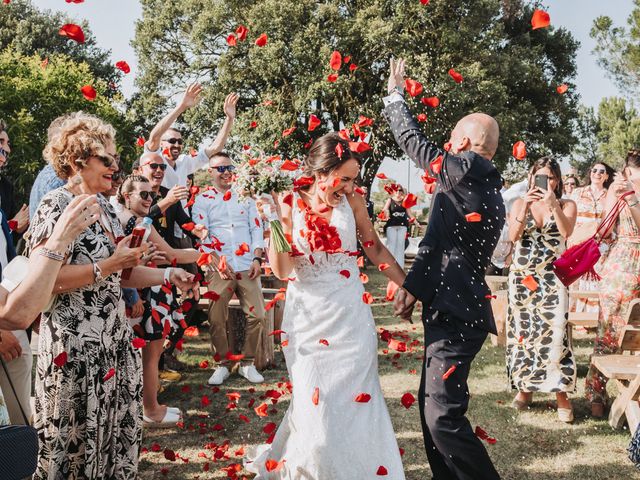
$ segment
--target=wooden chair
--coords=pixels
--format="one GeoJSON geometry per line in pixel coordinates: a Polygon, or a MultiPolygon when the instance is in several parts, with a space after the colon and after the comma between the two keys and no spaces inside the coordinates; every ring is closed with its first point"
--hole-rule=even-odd
{"type": "Polygon", "coordinates": [[[640,405],[638,401],[640,397],[640,299],[636,299],[631,302],[627,317],[627,324],[620,335],[619,346],[623,353],[612,355],[593,356],[591,362],[604,376],[615,382],[620,393],[613,402],[609,416],[609,424],[614,428],[621,428],[626,420],[631,432],[635,431],[640,421],[640,405]]]}

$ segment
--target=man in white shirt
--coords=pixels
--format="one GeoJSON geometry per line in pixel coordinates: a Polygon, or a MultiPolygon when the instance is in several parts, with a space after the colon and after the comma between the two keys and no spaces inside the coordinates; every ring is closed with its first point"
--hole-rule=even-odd
{"type": "Polygon", "coordinates": [[[260,283],[261,261],[264,246],[263,231],[254,199],[240,197],[230,188],[233,180],[233,165],[230,158],[224,153],[219,153],[210,158],[209,167],[213,188],[203,192],[198,196],[192,210],[193,221],[205,225],[212,239],[212,243],[219,243],[221,262],[217,267],[217,271],[210,272],[207,277],[209,291],[214,293],[209,309],[209,320],[212,348],[218,365],[208,381],[209,385],[221,385],[229,376],[230,366],[234,359],[228,345],[226,327],[229,312],[228,305],[234,293],[237,295],[247,320],[240,368],[238,373],[253,383],[261,383],[265,380],[257,371],[253,363],[257,347],[261,337],[265,314],[265,306],[260,283]]]}
{"type": "Polygon", "coordinates": [[[162,186],[170,189],[176,185],[186,186],[188,176],[196,171],[207,167],[210,158],[217,153],[222,151],[226,143],[234,122],[236,114],[236,107],[239,97],[236,93],[232,93],[227,96],[224,103],[224,112],[226,117],[222,127],[215,139],[208,147],[203,147],[194,155],[182,153],[183,147],[183,139],[180,131],[172,127],[179,116],[187,110],[196,106],[200,102],[202,89],[200,84],[194,83],[188,87],[181,102],[156,125],[151,132],[149,137],[144,146],[145,151],[158,152],[162,154],[168,166],[165,175],[162,186]]]}
{"type": "MultiPolygon", "coordinates": [[[[223,150],[234,123],[236,112],[236,106],[239,98],[237,94],[232,93],[227,96],[224,103],[224,110],[226,117],[222,127],[215,139],[208,147],[202,147],[195,156],[182,153],[183,147],[183,139],[180,131],[172,127],[177,118],[187,110],[196,106],[200,102],[202,89],[201,84],[193,83],[187,88],[181,102],[154,127],[144,146],[145,152],[156,152],[162,155],[167,166],[162,186],[168,189],[178,186],[186,187],[188,175],[192,174],[199,169],[206,168],[212,156],[223,150]]],[[[192,247],[190,240],[184,234],[177,224],[173,234],[175,238],[174,244],[179,248],[188,248],[192,247]]],[[[187,205],[184,200],[181,205],[187,205]]]]}

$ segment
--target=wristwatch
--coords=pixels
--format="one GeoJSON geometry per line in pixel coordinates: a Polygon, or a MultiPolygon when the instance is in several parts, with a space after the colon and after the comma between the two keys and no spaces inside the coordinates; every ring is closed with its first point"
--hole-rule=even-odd
{"type": "Polygon", "coordinates": [[[255,257],[254,257],[252,261],[258,261],[259,264],[263,263],[262,262],[262,258],[257,256],[255,257]]]}
{"type": "Polygon", "coordinates": [[[92,267],[93,265],[94,282],[97,283],[101,282],[103,280],[102,271],[98,264],[93,262],[92,267]]]}

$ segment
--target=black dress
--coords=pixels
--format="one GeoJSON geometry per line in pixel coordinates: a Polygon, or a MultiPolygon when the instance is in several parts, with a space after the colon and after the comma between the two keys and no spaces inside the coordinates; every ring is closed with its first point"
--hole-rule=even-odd
{"type": "MultiPolygon", "coordinates": [[[[183,330],[186,326],[182,309],[177,301],[178,295],[176,287],[170,284],[151,287],[143,289],[139,292],[141,297],[144,301],[144,312],[139,321],[133,325],[133,329],[137,336],[148,341],[158,340],[166,338],[173,335],[177,331],[183,330]]],[[[137,217],[132,216],[128,221],[125,227],[125,235],[130,235],[135,227],[137,222],[137,217]]]]}

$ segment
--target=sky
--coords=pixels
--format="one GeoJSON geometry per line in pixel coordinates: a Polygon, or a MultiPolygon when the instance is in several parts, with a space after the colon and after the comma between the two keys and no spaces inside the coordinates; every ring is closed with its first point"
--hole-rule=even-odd
{"type": "MultiPolygon", "coordinates": [[[[577,90],[585,105],[597,107],[603,97],[620,95],[616,87],[597,64],[596,59],[591,53],[596,43],[588,36],[594,19],[601,15],[609,15],[617,26],[624,26],[633,8],[633,0],[545,0],[544,6],[550,14],[552,25],[568,29],[581,44],[577,57],[578,75],[576,80],[577,90]]],[[[135,21],[141,17],[141,7],[138,0],[86,0],[82,4],[67,3],[63,0],[33,0],[34,4],[41,8],[64,11],[78,19],[86,19],[95,35],[99,46],[112,52],[113,61],[126,60],[132,68],[131,74],[125,76],[123,83],[123,92],[128,97],[134,90],[134,80],[137,69],[135,55],[130,43],[135,33],[135,21]]],[[[412,167],[405,160],[407,169],[403,164],[387,158],[383,163],[379,171],[407,186],[415,193],[421,191],[420,172],[412,167]]]]}

